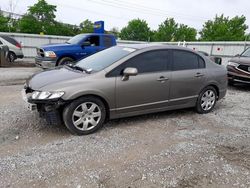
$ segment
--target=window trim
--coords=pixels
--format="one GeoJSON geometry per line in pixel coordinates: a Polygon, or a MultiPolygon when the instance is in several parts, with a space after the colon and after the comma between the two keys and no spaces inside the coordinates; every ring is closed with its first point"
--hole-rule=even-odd
{"type": "Polygon", "coordinates": [[[170,52],[171,56],[171,71],[183,71],[192,70],[205,69],[206,67],[206,62],[203,57],[196,53],[188,50],[180,49],[173,49],[169,50],[172,52],[170,52]],[[198,67],[197,69],[188,69],[178,70],[174,70],[174,51],[180,51],[189,53],[195,55],[197,57],[198,67]],[[199,58],[201,58],[202,62],[203,61],[205,66],[202,68],[200,66],[199,62],[199,58]]]}
{"type": "Polygon", "coordinates": [[[171,49],[153,49],[155,50],[151,50],[145,51],[141,53],[137,54],[125,61],[120,64],[108,72],[105,76],[106,77],[111,78],[109,77],[114,77],[123,76],[121,75],[116,75],[110,76],[111,73],[117,68],[121,66],[128,61],[142,54],[150,52],[161,51],[167,51],[167,55],[169,56],[169,63],[165,62],[165,66],[164,70],[160,71],[146,72],[142,73],[138,73],[138,75],[141,75],[154,73],[165,72],[169,72],[173,70],[171,70],[172,62],[171,53],[171,49]]]}

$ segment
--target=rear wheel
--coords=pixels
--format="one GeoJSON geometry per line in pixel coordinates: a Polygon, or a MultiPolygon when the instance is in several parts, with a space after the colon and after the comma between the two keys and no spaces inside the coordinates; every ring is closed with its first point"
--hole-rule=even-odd
{"type": "Polygon", "coordinates": [[[196,111],[201,114],[208,113],[213,110],[214,106],[215,106],[217,97],[217,93],[214,87],[210,86],[202,90],[202,91],[199,95],[196,105],[196,111]]]}
{"type": "Polygon", "coordinates": [[[71,133],[79,135],[84,135],[92,133],[99,129],[103,124],[106,117],[106,111],[105,107],[103,103],[100,99],[93,97],[83,97],[81,98],[76,100],[71,103],[67,106],[65,108],[63,112],[63,119],[66,126],[69,130],[71,133]]]}
{"type": "Polygon", "coordinates": [[[16,56],[14,52],[9,52],[8,54],[8,58],[9,62],[13,63],[16,59],[16,56]]]}
{"type": "Polygon", "coordinates": [[[75,61],[71,58],[69,57],[65,57],[61,59],[58,61],[58,67],[60,65],[64,65],[69,64],[75,61]]]}

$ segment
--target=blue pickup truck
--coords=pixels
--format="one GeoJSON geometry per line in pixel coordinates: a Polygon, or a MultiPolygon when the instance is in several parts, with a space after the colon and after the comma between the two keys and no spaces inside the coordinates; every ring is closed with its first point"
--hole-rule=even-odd
{"type": "Polygon", "coordinates": [[[116,45],[116,40],[114,35],[107,34],[103,34],[93,33],[91,34],[80,34],[75,36],[66,42],[61,44],[51,44],[42,46],[41,48],[37,48],[37,55],[35,59],[36,65],[43,68],[48,68],[66,64],[79,60],[93,54],[97,52],[116,45]]]}

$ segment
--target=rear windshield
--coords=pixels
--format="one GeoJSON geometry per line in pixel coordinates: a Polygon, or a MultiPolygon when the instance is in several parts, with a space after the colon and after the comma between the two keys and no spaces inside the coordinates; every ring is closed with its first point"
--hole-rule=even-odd
{"type": "Polygon", "coordinates": [[[16,40],[10,37],[4,35],[0,35],[0,37],[1,37],[8,42],[16,46],[18,43],[16,40]]]}
{"type": "Polygon", "coordinates": [[[241,56],[246,57],[250,57],[250,48],[249,48],[241,54],[241,56]]]}
{"type": "Polygon", "coordinates": [[[90,69],[95,72],[100,71],[106,68],[122,58],[135,51],[135,49],[133,48],[128,48],[119,46],[116,46],[112,47],[97,53],[85,58],[81,60],[76,65],[86,69],[90,69]]]}

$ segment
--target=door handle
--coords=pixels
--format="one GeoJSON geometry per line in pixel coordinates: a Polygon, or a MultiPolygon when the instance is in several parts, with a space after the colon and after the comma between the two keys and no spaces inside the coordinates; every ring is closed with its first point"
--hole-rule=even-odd
{"type": "Polygon", "coordinates": [[[156,80],[162,82],[169,80],[170,79],[163,76],[160,77],[156,80]]]}
{"type": "Polygon", "coordinates": [[[205,75],[201,73],[196,73],[195,77],[203,77],[205,75]]]}

